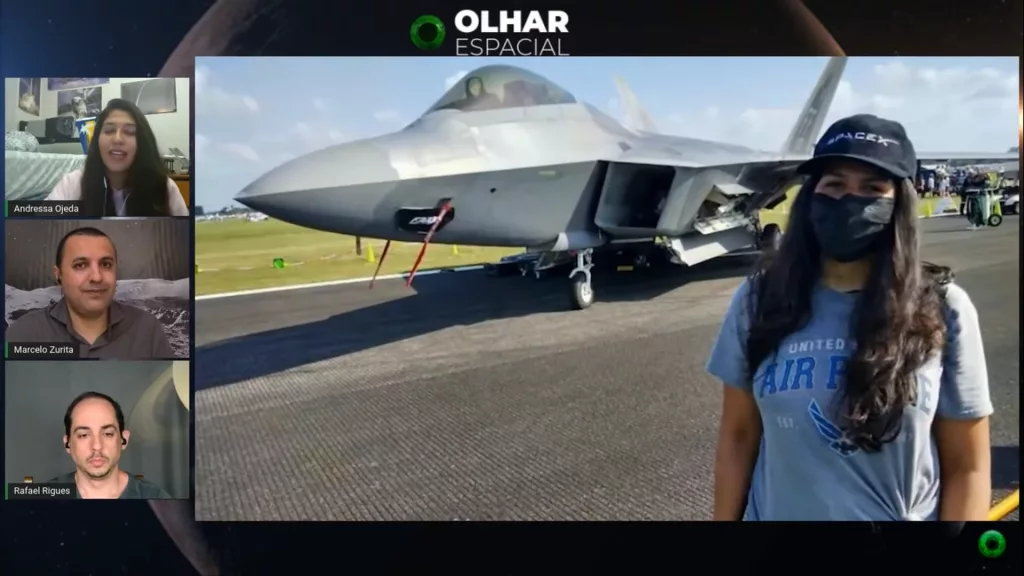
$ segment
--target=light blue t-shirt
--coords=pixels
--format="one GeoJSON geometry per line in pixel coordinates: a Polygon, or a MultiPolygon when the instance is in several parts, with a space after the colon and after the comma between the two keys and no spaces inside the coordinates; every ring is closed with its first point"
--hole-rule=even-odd
{"type": "Polygon", "coordinates": [[[758,369],[752,383],[746,376],[746,335],[749,324],[748,282],[744,282],[735,294],[710,355],[707,371],[724,383],[753,393],[763,421],[763,434],[743,520],[779,521],[792,520],[849,520],[854,521],[937,520],[939,509],[939,461],[936,443],[931,431],[935,415],[949,419],[972,419],[992,415],[986,364],[976,309],[965,292],[955,284],[946,286],[947,347],[936,354],[917,371],[918,395],[916,406],[905,409],[900,435],[876,453],[867,453],[846,440],[835,423],[845,366],[855,344],[850,319],[858,295],[819,287],[812,298],[813,314],[807,326],[783,340],[775,356],[769,356],[758,369]]]}

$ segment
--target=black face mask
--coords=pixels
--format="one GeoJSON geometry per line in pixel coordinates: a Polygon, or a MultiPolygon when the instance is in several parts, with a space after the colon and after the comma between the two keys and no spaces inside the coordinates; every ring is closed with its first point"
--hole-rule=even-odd
{"type": "Polygon", "coordinates": [[[824,257],[840,262],[852,262],[863,258],[870,254],[877,246],[882,234],[891,221],[894,210],[894,198],[869,198],[847,194],[839,198],[835,198],[822,194],[814,194],[812,198],[810,216],[812,226],[824,257]]]}

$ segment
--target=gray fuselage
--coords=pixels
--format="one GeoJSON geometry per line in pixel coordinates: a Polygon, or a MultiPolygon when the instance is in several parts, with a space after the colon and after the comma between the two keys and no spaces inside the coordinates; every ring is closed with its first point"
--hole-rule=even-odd
{"type": "Polygon", "coordinates": [[[602,163],[635,161],[646,156],[670,157],[676,166],[723,165],[734,155],[738,163],[756,157],[771,158],[768,154],[737,146],[669,136],[633,133],[605,114],[586,104],[558,104],[482,111],[437,110],[396,133],[322,149],[275,168],[245,188],[235,199],[275,218],[306,227],[344,234],[401,241],[419,241],[422,235],[401,229],[394,218],[398,209],[433,209],[442,199],[450,199],[455,213],[453,220],[436,233],[433,243],[529,247],[549,244],[564,232],[598,232],[594,220],[604,174],[602,163]]]}

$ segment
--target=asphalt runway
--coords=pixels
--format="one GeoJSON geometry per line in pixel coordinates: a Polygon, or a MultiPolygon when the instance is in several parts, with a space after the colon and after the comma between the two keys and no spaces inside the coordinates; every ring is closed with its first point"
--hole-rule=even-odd
{"type": "MultiPolygon", "coordinates": [[[[411,290],[401,281],[380,282],[371,292],[365,285],[333,286],[196,302],[195,462],[196,516],[200,521],[349,520],[709,520],[713,458],[721,385],[704,373],[704,364],[724,310],[750,262],[745,258],[724,258],[693,270],[656,275],[622,275],[596,282],[598,301],[588,312],[566,312],[566,287],[558,279],[492,278],[473,271],[418,278],[411,290]]],[[[924,253],[929,260],[951,266],[980,311],[995,413],[992,419],[994,485],[998,498],[1019,487],[1019,218],[1009,216],[1000,228],[968,231],[962,217],[925,220],[924,253]]]]}

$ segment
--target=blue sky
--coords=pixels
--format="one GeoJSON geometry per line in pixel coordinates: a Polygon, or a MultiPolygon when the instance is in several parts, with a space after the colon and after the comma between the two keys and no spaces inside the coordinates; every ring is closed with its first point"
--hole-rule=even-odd
{"type": "MultiPolygon", "coordinates": [[[[613,75],[619,75],[628,83],[661,131],[776,150],[781,144],[826,62],[823,58],[337,58],[202,58],[197,58],[195,100],[195,178],[197,203],[209,210],[221,208],[244,186],[278,164],[316,149],[397,130],[420,115],[467,71],[498,62],[522,67],[543,75],[582,99],[620,118],[613,75]]],[[[831,110],[830,120],[856,112],[871,112],[903,122],[919,151],[1004,151],[1018,143],[1018,58],[851,58],[831,110]]]]}

